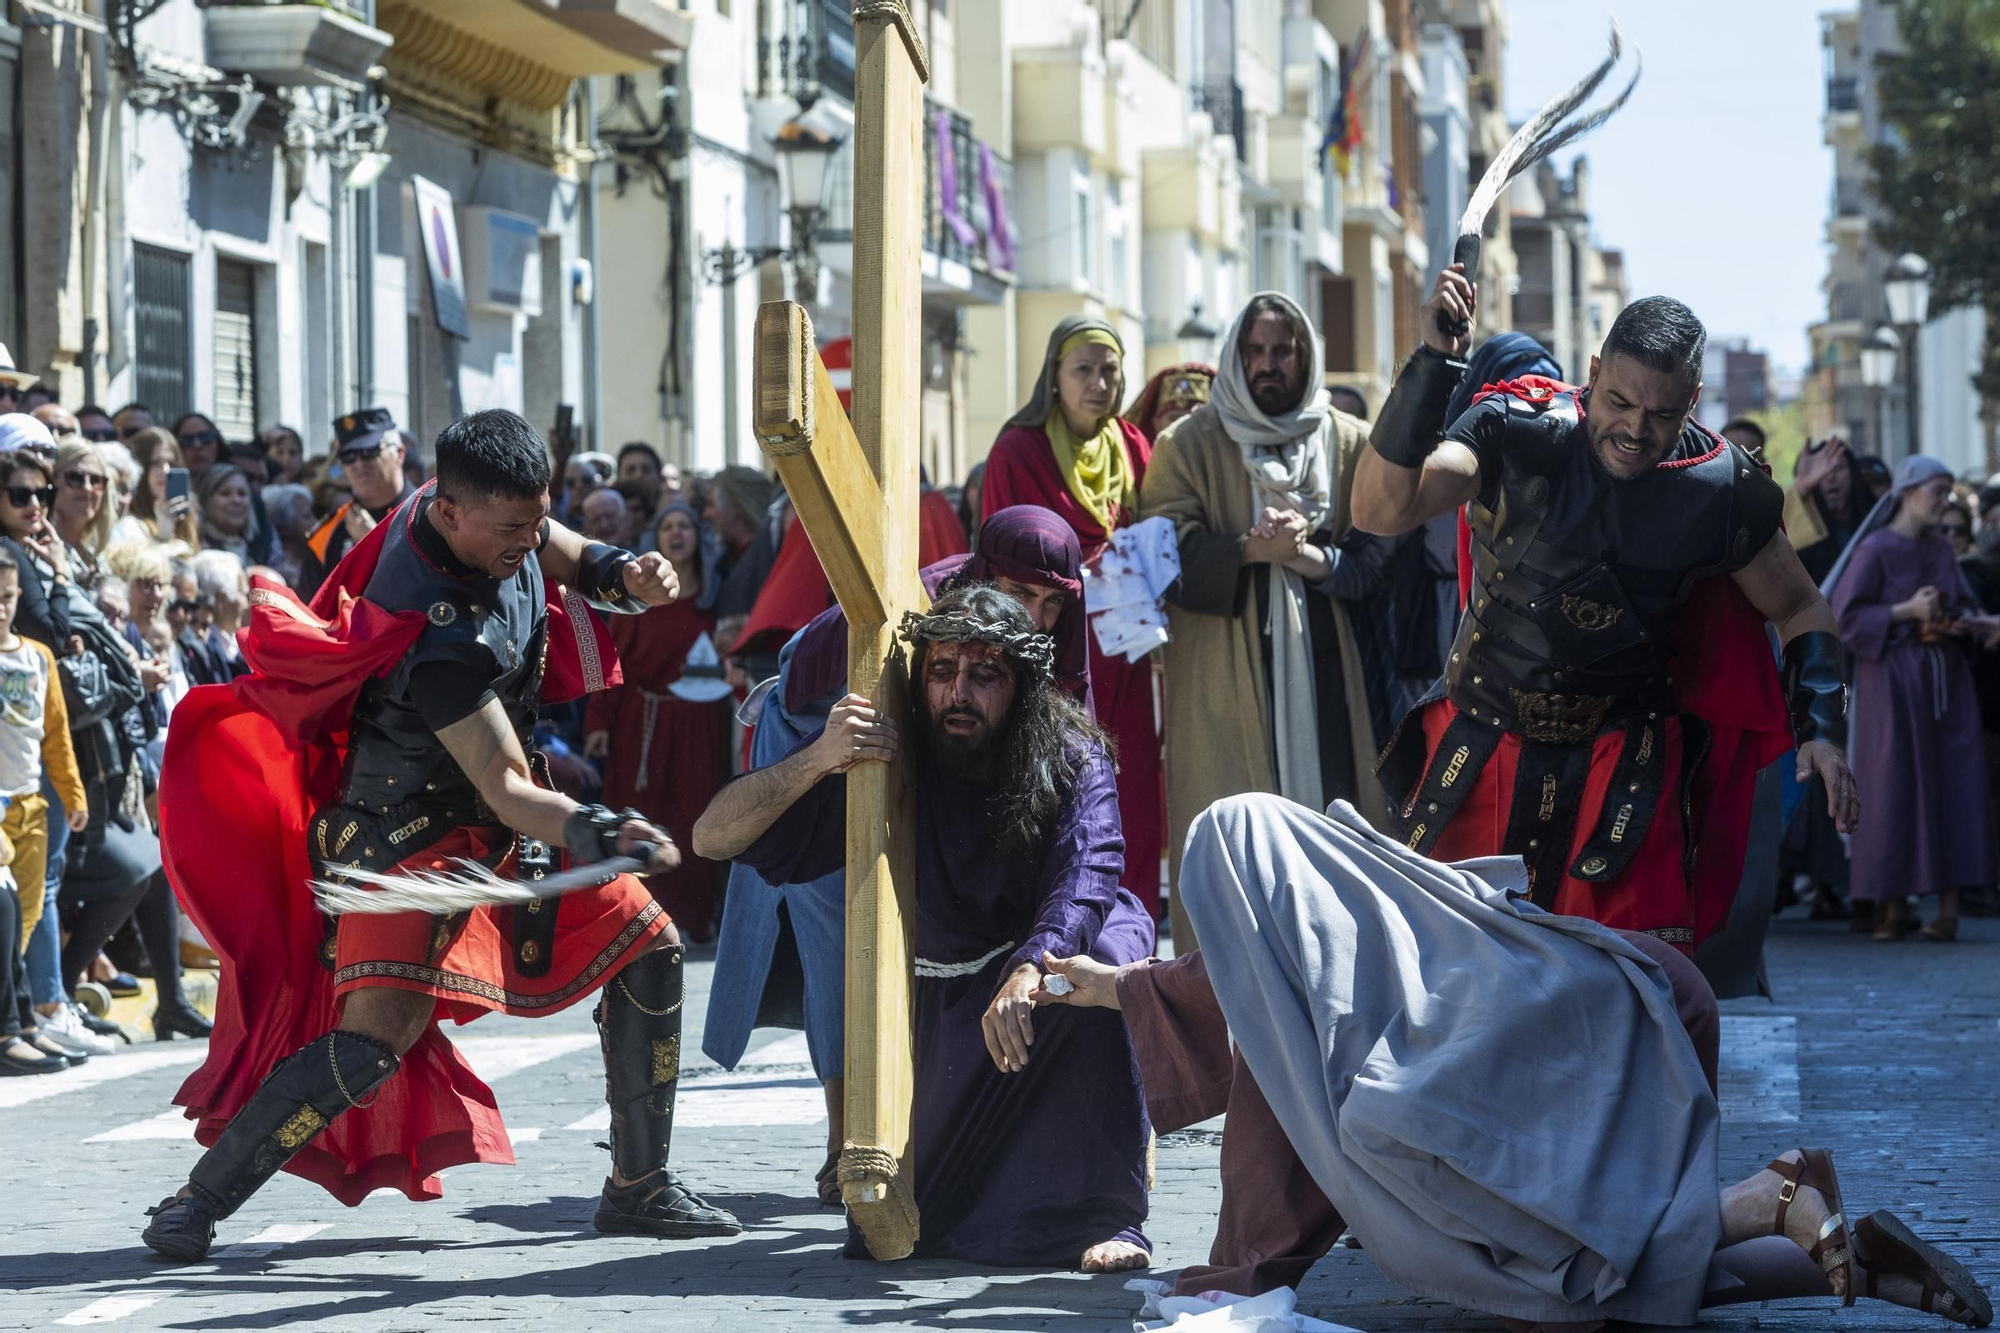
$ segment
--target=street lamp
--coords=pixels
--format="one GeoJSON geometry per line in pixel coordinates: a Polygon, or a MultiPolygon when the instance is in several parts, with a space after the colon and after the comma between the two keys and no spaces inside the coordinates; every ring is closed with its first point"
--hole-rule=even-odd
{"type": "Polygon", "coordinates": [[[1198,299],[1191,302],[1189,316],[1176,332],[1181,362],[1206,362],[1213,359],[1215,341],[1222,331],[1216,323],[1205,315],[1202,302],[1198,299]]]}
{"type": "Polygon", "coordinates": [[[730,243],[704,251],[704,268],[710,283],[729,286],[746,270],[772,258],[793,261],[800,291],[817,290],[818,266],[813,243],[823,209],[831,161],[843,141],[796,118],[781,125],[772,138],[791,221],[791,246],[765,246],[739,250],[730,243]]]}
{"type": "Polygon", "coordinates": [[[1920,329],[1927,321],[1931,289],[1931,270],[1926,261],[1914,254],[1904,254],[1894,261],[1884,276],[1884,292],[1890,318],[1902,332],[1906,354],[1903,360],[1907,431],[1907,454],[1922,452],[1919,392],[1919,355],[1920,329]]]}
{"type": "Polygon", "coordinates": [[[1884,325],[1877,327],[1861,345],[1859,356],[1862,381],[1865,387],[1878,390],[1887,388],[1894,381],[1900,348],[1900,340],[1894,330],[1884,325]]]}
{"type": "Polygon", "coordinates": [[[1861,377],[1864,386],[1874,392],[1877,409],[1878,448],[1884,455],[1888,452],[1887,405],[1886,389],[1894,382],[1901,341],[1895,332],[1886,325],[1880,325],[1861,344],[1859,352],[1861,377]]]}

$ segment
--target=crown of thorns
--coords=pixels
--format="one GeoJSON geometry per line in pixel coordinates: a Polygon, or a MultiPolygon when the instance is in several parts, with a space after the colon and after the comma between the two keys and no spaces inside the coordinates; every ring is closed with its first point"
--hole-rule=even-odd
{"type": "Polygon", "coordinates": [[[955,642],[974,641],[998,646],[1012,660],[1047,676],[1054,672],[1054,640],[1049,634],[1017,631],[1002,623],[984,620],[963,611],[922,614],[905,612],[901,625],[901,634],[910,641],[955,642]]]}

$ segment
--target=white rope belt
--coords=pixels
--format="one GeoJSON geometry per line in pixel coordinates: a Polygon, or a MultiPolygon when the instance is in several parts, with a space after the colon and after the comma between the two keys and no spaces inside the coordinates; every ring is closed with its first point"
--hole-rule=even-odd
{"type": "Polygon", "coordinates": [[[917,977],[950,978],[976,974],[992,961],[1012,950],[1016,945],[1009,940],[976,960],[957,963],[941,963],[919,957],[914,960],[914,970],[917,977]]]}

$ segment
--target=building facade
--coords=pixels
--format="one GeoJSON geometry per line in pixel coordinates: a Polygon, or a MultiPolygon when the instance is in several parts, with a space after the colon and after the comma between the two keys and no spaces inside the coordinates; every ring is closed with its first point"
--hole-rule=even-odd
{"type": "Polygon", "coordinates": [[[1519,275],[1512,303],[1513,327],[1536,338],[1552,353],[1568,379],[1581,384],[1588,376],[1589,361],[1629,299],[1622,252],[1600,247],[1593,238],[1589,201],[1589,163],[1579,154],[1565,177],[1553,162],[1545,161],[1514,181],[1508,190],[1512,245],[1519,275]]]}
{"type": "Polygon", "coordinates": [[[372,402],[426,440],[458,413],[497,405],[521,412],[545,432],[567,422],[588,437],[595,423],[592,226],[583,183],[589,160],[578,80],[599,72],[649,68],[686,44],[687,17],[659,0],[605,7],[582,0],[363,0],[321,5],[90,2],[40,5],[19,40],[22,105],[58,108],[20,142],[22,176],[39,182],[21,223],[21,299],[10,314],[19,363],[53,381],[65,403],[144,401],[161,421],[200,410],[234,442],[276,422],[293,425],[315,452],[329,440],[333,416],[372,402]],[[441,260],[446,292],[442,313],[429,270],[441,260]]]}
{"type": "Polygon", "coordinates": [[[1878,207],[1869,194],[1866,152],[1893,133],[1883,116],[1873,75],[1877,57],[1898,47],[1894,6],[1881,0],[1864,0],[1856,7],[1823,15],[1820,35],[1826,78],[1822,138],[1833,154],[1834,181],[1828,202],[1826,236],[1829,249],[1825,316],[1808,329],[1812,360],[1803,388],[1807,430],[1816,437],[1841,434],[1858,450],[1894,461],[1915,451],[1941,458],[1960,475],[1982,478],[2000,466],[2000,437],[1969,379],[1979,366],[1985,335],[1985,311],[1976,307],[1953,310],[1925,323],[1911,348],[1903,330],[1890,330],[1903,341],[1896,375],[1888,385],[1868,385],[1862,373],[1862,346],[1890,323],[1883,278],[1896,257],[1875,244],[1871,228],[1878,207]],[[1916,396],[1914,417],[1910,394],[1913,370],[1916,396]]]}

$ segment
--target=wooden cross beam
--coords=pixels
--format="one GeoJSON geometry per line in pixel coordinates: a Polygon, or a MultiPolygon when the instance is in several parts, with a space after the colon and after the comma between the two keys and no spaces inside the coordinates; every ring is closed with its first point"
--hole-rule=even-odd
{"type": "MultiPolygon", "coordinates": [[[[895,637],[903,612],[929,604],[917,575],[921,333],[921,255],[924,190],[922,92],[929,64],[905,0],[853,0],[856,46],[852,424],[815,349],[811,323],[802,307],[782,301],[760,307],[756,333],[756,435],[780,475],[849,622],[849,687],[899,719],[907,717],[907,656],[895,637]]],[[[901,754],[891,764],[864,764],[847,773],[845,1132],[839,1169],[843,1198],[876,1259],[903,1258],[914,1250],[919,1224],[911,1178],[911,1002],[914,913],[914,825],[907,759],[901,754]]]]}

